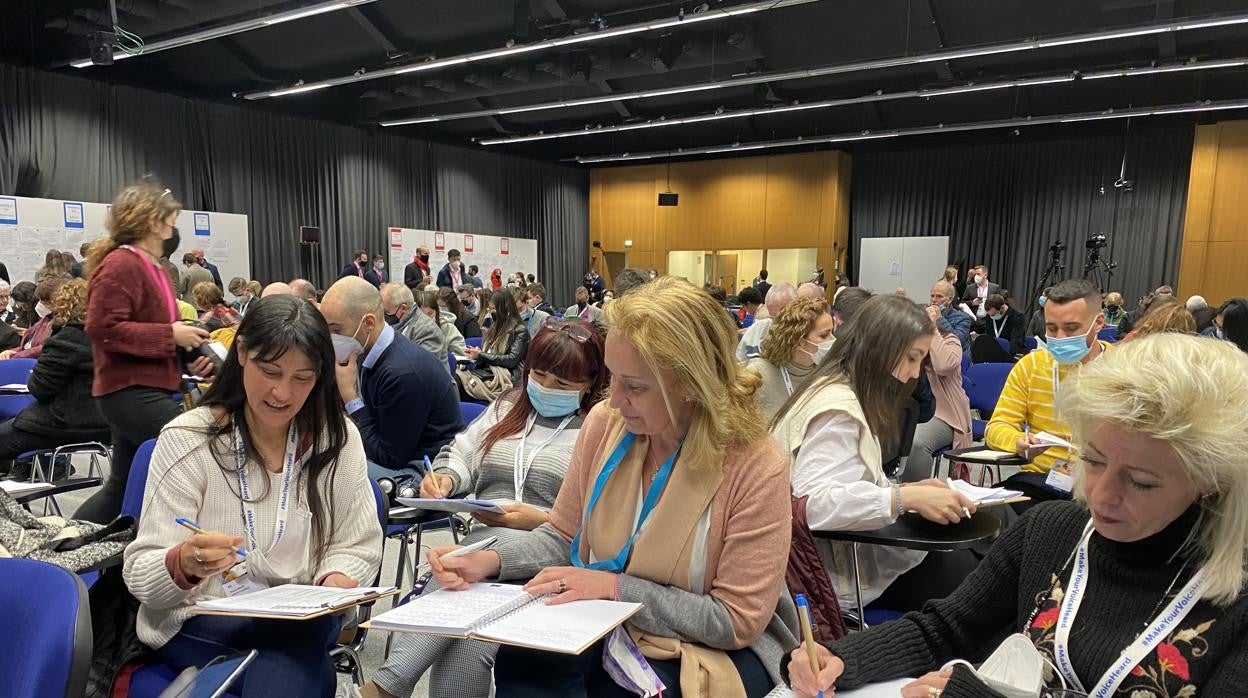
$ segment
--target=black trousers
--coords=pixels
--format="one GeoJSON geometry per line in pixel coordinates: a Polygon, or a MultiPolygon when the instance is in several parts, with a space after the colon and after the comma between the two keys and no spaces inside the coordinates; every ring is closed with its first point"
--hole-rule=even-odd
{"type": "Polygon", "coordinates": [[[99,398],[100,408],[110,427],[113,445],[110,474],[102,489],[82,504],[73,517],[99,523],[109,523],[119,514],[131,465],[136,451],[143,442],[156,437],[163,426],[181,412],[181,404],[173,400],[169,391],[142,386],[132,386],[99,398]]]}
{"type": "Polygon", "coordinates": [[[34,450],[54,448],[68,442],[58,438],[23,431],[15,426],[15,419],[10,419],[0,424],[0,470],[7,471],[11,466],[13,460],[22,453],[34,450]]]}

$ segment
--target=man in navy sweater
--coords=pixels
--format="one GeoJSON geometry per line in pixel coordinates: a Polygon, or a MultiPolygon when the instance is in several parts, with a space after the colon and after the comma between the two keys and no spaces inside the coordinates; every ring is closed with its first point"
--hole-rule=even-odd
{"type": "Polygon", "coordinates": [[[358,277],[345,277],[333,284],[326,293],[320,307],[332,334],[337,360],[337,383],[346,411],[361,433],[371,477],[417,476],[422,466],[416,465],[426,456],[431,458],[462,429],[458,390],[441,362],[432,354],[396,332],[385,322],[380,293],[370,282],[358,277]]]}

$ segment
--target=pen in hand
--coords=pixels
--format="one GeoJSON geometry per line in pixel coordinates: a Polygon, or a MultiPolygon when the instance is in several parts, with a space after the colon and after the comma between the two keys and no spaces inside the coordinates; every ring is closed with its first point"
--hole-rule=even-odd
{"type": "MultiPolygon", "coordinates": [[[[175,519],[176,523],[190,530],[195,533],[206,535],[210,533],[198,526],[198,524],[191,520],[183,517],[179,517],[175,519]]],[[[246,551],[238,548],[232,548],[233,552],[240,557],[246,558],[247,556],[246,551]]]]}
{"type": "MultiPolygon", "coordinates": [[[[820,669],[817,651],[815,645],[808,602],[803,594],[797,594],[795,598],[804,641],[811,664],[812,676],[818,677],[820,669]]],[[[824,698],[823,691],[818,691],[817,698],[824,698]]]]}

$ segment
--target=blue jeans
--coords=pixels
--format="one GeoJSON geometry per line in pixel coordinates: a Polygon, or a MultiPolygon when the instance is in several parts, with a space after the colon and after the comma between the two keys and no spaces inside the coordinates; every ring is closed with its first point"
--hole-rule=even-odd
{"type": "MultiPolygon", "coordinates": [[[[635,694],[628,692],[613,681],[602,666],[603,643],[599,642],[578,656],[506,646],[499,647],[494,669],[497,698],[535,698],[542,697],[575,698],[635,698],[635,694]]],[[[726,652],[739,673],[747,698],[762,698],[773,689],[772,680],[757,655],[749,648],[726,652]]],[[[647,660],[666,687],[663,692],[664,698],[680,698],[680,660],[647,660]]]]}
{"type": "Polygon", "coordinates": [[[243,698],[278,696],[333,698],[337,679],[327,651],[335,645],[340,627],[339,617],[331,615],[304,621],[289,621],[211,616],[194,616],[186,621],[177,635],[156,651],[161,660],[177,673],[191,666],[201,667],[217,656],[232,654],[240,651],[257,650],[259,654],[243,675],[241,687],[236,684],[231,692],[241,692],[243,698]]]}
{"type": "Polygon", "coordinates": [[[396,481],[409,477],[415,479],[418,484],[422,476],[416,467],[400,469],[391,469],[368,460],[367,464],[368,474],[371,479],[376,480],[380,478],[389,478],[396,481]]]}

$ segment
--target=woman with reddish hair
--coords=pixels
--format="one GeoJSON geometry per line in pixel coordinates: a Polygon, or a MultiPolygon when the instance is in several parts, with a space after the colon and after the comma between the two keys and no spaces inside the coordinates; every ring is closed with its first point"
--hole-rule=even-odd
{"type": "MultiPolygon", "coordinates": [[[[584,416],[603,398],[610,379],[604,361],[604,341],[593,325],[548,318],[530,344],[522,382],[495,402],[436,456],[432,473],[421,482],[420,497],[435,498],[469,494],[476,498],[502,502],[503,514],[478,513],[474,516],[486,526],[476,528],[460,542],[466,544],[495,535],[504,540],[544,524],[563,482],[584,416]]],[[[372,683],[365,688],[364,696],[409,696],[422,675],[433,666],[429,696],[488,696],[496,644],[423,635],[402,635],[372,683]]],[[[437,582],[431,580],[423,593],[438,589],[437,582]]]]}

